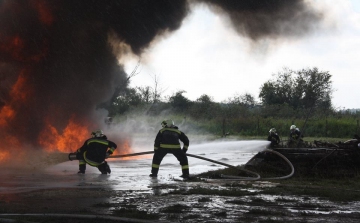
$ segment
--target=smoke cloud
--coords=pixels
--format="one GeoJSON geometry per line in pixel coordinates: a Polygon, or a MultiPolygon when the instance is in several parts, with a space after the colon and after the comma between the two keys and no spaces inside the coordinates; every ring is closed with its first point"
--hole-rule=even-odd
{"type": "Polygon", "coordinates": [[[318,28],[324,17],[323,12],[318,11],[310,5],[309,1],[303,0],[263,0],[265,1],[243,0],[239,1],[233,0],[195,0],[194,3],[202,3],[207,5],[216,12],[228,17],[234,29],[241,35],[255,41],[266,38],[270,39],[289,38],[298,38],[308,34],[318,28]]]}
{"type": "Polygon", "coordinates": [[[121,51],[113,47],[121,44],[129,47],[133,53],[138,55],[160,36],[178,29],[193,5],[206,4],[217,12],[229,16],[234,28],[241,34],[255,40],[263,38],[276,38],[301,35],[312,30],[317,23],[321,21],[322,15],[317,13],[303,0],[270,0],[264,1],[242,0],[131,0],[26,0],[0,0],[0,132],[3,137],[0,152],[29,145],[38,149],[49,144],[48,139],[56,135],[58,140],[64,137],[70,140],[73,134],[67,133],[72,130],[83,138],[89,135],[87,130],[100,125],[103,121],[96,116],[96,110],[100,104],[106,105],[116,94],[128,85],[127,76],[119,62],[121,51]]]}

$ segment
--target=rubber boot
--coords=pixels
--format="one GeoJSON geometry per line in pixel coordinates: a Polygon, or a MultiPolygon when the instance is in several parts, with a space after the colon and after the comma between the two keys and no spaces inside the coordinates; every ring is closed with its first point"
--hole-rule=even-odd
{"type": "MultiPolygon", "coordinates": [[[[108,165],[107,162],[105,162],[101,164],[97,167],[101,173],[102,174],[107,174],[108,172],[108,167],[107,169],[108,165]]],[[[109,167],[110,173],[111,171],[109,167]]]]}
{"type": "Polygon", "coordinates": [[[85,174],[86,166],[86,164],[79,164],[79,169],[78,174],[85,174]]]}
{"type": "Polygon", "coordinates": [[[189,170],[190,169],[184,169],[182,170],[182,174],[183,175],[179,176],[185,179],[190,179],[189,170]]]}
{"type": "Polygon", "coordinates": [[[152,168],[151,173],[149,176],[155,178],[156,178],[159,170],[158,168],[152,168]]]}

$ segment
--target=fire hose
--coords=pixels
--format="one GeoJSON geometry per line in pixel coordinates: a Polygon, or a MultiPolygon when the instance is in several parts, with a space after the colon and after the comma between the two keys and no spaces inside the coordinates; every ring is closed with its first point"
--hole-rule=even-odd
{"type": "MultiPolygon", "coordinates": [[[[225,166],[230,168],[234,168],[241,171],[248,173],[255,176],[256,177],[244,177],[228,175],[221,175],[222,179],[220,180],[241,180],[248,181],[265,180],[269,180],[286,179],[291,177],[294,173],[294,167],[292,164],[285,156],[278,152],[273,150],[267,149],[261,152],[268,152],[273,153],[279,156],[280,157],[289,165],[291,169],[291,173],[285,176],[277,177],[265,178],[261,178],[261,176],[257,173],[246,169],[242,167],[230,165],[225,163],[210,159],[200,156],[187,153],[185,154],[189,157],[192,157],[225,166]]],[[[154,153],[154,151],[147,151],[145,152],[135,153],[119,155],[112,155],[107,158],[122,158],[126,157],[143,155],[150,154],[154,153]]],[[[212,181],[216,179],[211,179],[212,181]]],[[[69,156],[69,160],[70,158],[70,154],[69,156]]]]}

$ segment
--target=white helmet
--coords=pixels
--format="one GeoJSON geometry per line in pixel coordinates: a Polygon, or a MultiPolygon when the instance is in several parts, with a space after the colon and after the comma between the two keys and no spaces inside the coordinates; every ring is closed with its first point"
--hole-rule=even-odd
{"type": "Polygon", "coordinates": [[[295,130],[296,128],[296,126],[295,125],[291,125],[290,128],[290,130],[295,130]]]}
{"type": "Polygon", "coordinates": [[[93,137],[101,137],[105,135],[103,133],[102,130],[99,129],[94,131],[91,133],[92,138],[93,137]]]}
{"type": "Polygon", "coordinates": [[[170,120],[165,120],[161,122],[161,126],[164,128],[165,127],[171,127],[175,124],[174,123],[173,121],[169,119],[170,120]]]}
{"type": "Polygon", "coordinates": [[[275,128],[271,128],[269,131],[269,133],[276,133],[276,129],[275,128]]]}

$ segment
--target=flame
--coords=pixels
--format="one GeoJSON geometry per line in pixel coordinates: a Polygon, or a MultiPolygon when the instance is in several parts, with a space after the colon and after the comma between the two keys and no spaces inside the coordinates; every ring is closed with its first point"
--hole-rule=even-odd
{"type": "MultiPolygon", "coordinates": [[[[114,152],[114,155],[120,155],[127,154],[132,152],[132,150],[130,146],[129,140],[124,140],[124,141],[120,146],[119,144],[117,148],[114,152]]],[[[125,157],[120,159],[127,160],[132,160],[135,158],[131,157],[125,157]]]]}
{"type": "Polygon", "coordinates": [[[11,91],[10,92],[10,97],[12,101],[3,106],[0,110],[0,127],[6,127],[9,121],[14,118],[16,114],[15,110],[12,106],[13,102],[20,103],[25,102],[27,97],[28,98],[31,93],[31,91],[27,90],[25,90],[26,83],[25,70],[22,70],[16,82],[12,87],[11,91]]]}
{"type": "Polygon", "coordinates": [[[5,127],[7,124],[7,120],[11,119],[13,118],[15,113],[13,109],[10,106],[6,105],[2,107],[0,111],[0,127],[5,127]]]}
{"type": "Polygon", "coordinates": [[[10,155],[8,151],[0,151],[0,163],[5,160],[9,159],[10,157],[10,155]]]}
{"type": "Polygon", "coordinates": [[[40,135],[39,139],[39,143],[46,151],[51,152],[57,151],[62,152],[70,152],[74,151],[80,147],[83,143],[85,139],[89,137],[89,131],[87,126],[83,126],[75,122],[75,118],[73,116],[69,121],[62,133],[59,133],[55,127],[50,124],[47,125],[40,135]]]}
{"type": "Polygon", "coordinates": [[[13,159],[14,157],[12,153],[15,152],[17,157],[16,158],[20,158],[22,157],[20,148],[22,148],[21,145],[21,144],[17,138],[16,137],[5,134],[3,137],[4,140],[0,146],[0,164],[3,162],[8,161],[11,159],[13,159]]]}
{"type": "Polygon", "coordinates": [[[21,102],[22,101],[26,101],[26,98],[28,98],[30,93],[30,91],[28,90],[26,90],[26,82],[27,80],[25,76],[26,72],[25,70],[22,70],[20,73],[16,83],[14,84],[10,93],[11,94],[11,98],[13,98],[13,100],[17,100],[21,102]]]}

